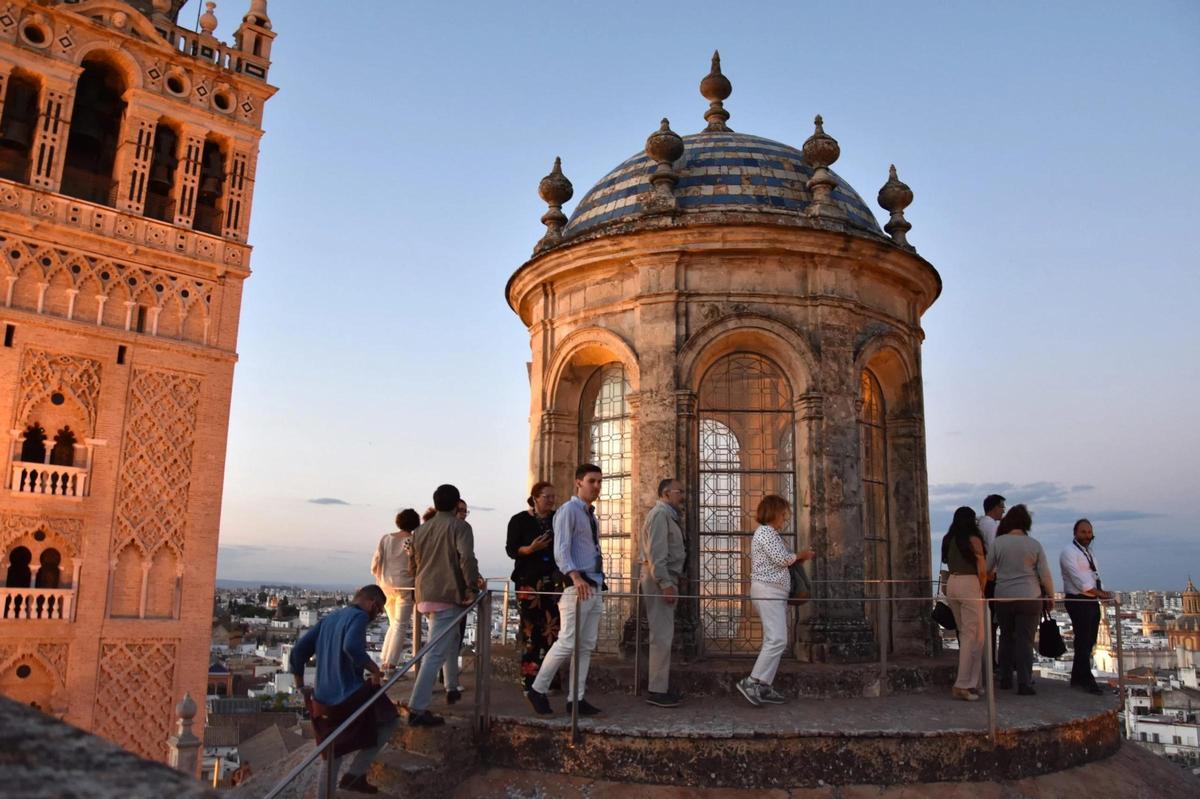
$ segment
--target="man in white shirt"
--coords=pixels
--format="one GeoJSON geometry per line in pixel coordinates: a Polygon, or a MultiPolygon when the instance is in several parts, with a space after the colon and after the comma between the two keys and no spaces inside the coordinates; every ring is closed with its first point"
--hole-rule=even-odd
{"type": "Polygon", "coordinates": [[[1005,498],[997,494],[990,494],[983,500],[984,515],[978,518],[977,522],[980,532],[984,539],[986,548],[990,550],[994,542],[999,523],[1003,517],[1006,509],[1005,504],[1005,498]]]}
{"type": "Polygon", "coordinates": [[[1074,655],[1070,685],[1097,695],[1102,693],[1091,670],[1093,650],[1096,642],[1101,615],[1099,600],[1111,598],[1112,594],[1103,590],[1095,561],[1090,549],[1094,536],[1092,524],[1086,519],[1080,519],[1074,525],[1072,542],[1064,548],[1060,556],[1060,565],[1067,608],[1074,632],[1074,655]]]}

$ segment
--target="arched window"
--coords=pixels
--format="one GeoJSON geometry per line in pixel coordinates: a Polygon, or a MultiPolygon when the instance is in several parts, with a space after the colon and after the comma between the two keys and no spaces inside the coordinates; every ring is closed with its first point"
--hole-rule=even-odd
{"type": "Polygon", "coordinates": [[[179,137],[176,131],[168,124],[161,122],[156,127],[153,151],[148,180],[144,212],[146,216],[165,221],[173,221],[174,211],[172,200],[178,157],[178,147],[179,137]]]}
{"type": "MultiPolygon", "coordinates": [[[[595,506],[605,573],[610,590],[624,592],[631,591],[632,541],[632,431],[629,406],[626,398],[629,388],[623,365],[612,363],[601,368],[589,379],[582,396],[580,441],[582,461],[596,464],[604,472],[601,494],[595,506]]],[[[623,622],[627,615],[625,605],[633,606],[624,600],[616,606],[607,607],[600,635],[601,639],[610,642],[619,640],[623,622]]]]}
{"type": "Polygon", "coordinates": [[[83,72],[78,80],[69,133],[61,189],[63,194],[100,204],[112,205],[114,190],[113,172],[120,135],[125,103],[122,98],[126,88],[123,76],[109,64],[98,60],[85,60],[83,72]]]}
{"type": "Polygon", "coordinates": [[[44,429],[37,421],[26,427],[22,444],[20,460],[24,462],[45,463],[46,457],[46,449],[45,444],[47,436],[44,429]]]}
{"type": "Polygon", "coordinates": [[[35,588],[57,589],[61,586],[61,556],[57,549],[49,548],[42,551],[39,557],[39,569],[36,577],[35,588]]]}
{"type": "Polygon", "coordinates": [[[9,554],[5,582],[5,586],[11,588],[26,588],[31,587],[32,573],[30,566],[32,559],[32,552],[26,546],[17,546],[9,554]]]}
{"type": "MultiPolygon", "coordinates": [[[[779,494],[794,503],[794,414],[790,388],[780,369],[764,357],[747,353],[735,353],[719,359],[703,376],[698,399],[699,433],[699,541],[701,594],[747,594],[749,587],[751,538],[757,526],[754,516],[759,501],[768,494],[779,494]]],[[[701,610],[705,649],[709,651],[756,652],[762,630],[748,600],[702,599],[701,610]]],[[[790,547],[794,545],[794,530],[782,531],[790,547]]]]}
{"type": "Polygon", "coordinates": [[[219,144],[214,139],[207,139],[203,146],[199,182],[193,228],[202,232],[219,235],[221,231],[225,177],[225,157],[219,144]]]}
{"type": "MultiPolygon", "coordinates": [[[[887,499],[887,453],[885,401],[879,381],[869,370],[863,370],[861,378],[859,424],[860,430],[860,468],[863,490],[862,518],[864,545],[864,580],[890,579],[890,553],[889,517],[887,499]]],[[[880,630],[879,602],[869,602],[866,610],[875,630],[880,630]]],[[[871,596],[880,593],[868,587],[867,594],[871,596]]]]}
{"type": "Polygon", "coordinates": [[[74,460],[75,447],[77,440],[75,435],[68,425],[57,432],[54,438],[54,445],[50,454],[50,464],[61,466],[73,466],[74,460]]]}
{"type": "Polygon", "coordinates": [[[28,182],[33,140],[37,122],[39,87],[33,79],[14,70],[9,79],[5,95],[3,114],[0,118],[0,177],[21,182],[28,182]]]}

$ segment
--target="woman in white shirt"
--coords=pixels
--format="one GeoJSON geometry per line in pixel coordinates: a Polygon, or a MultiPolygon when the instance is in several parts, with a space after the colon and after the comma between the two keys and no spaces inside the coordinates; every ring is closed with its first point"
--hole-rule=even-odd
{"type": "Polygon", "coordinates": [[[759,503],[755,519],[760,525],[754,533],[751,546],[751,598],[762,623],[763,636],[760,652],[750,675],[736,683],[736,688],[749,703],[757,707],[765,703],[782,704],[786,698],[772,687],[781,657],[787,646],[787,600],[790,588],[789,568],[794,562],[810,560],[816,554],[810,548],[798,554],[791,552],[779,533],[786,528],[791,516],[790,502],[778,495],[768,495],[759,503]]]}
{"type": "Polygon", "coordinates": [[[371,563],[371,572],[377,583],[384,591],[387,597],[385,610],[390,623],[382,647],[381,658],[385,669],[397,668],[402,658],[402,651],[411,624],[414,578],[410,560],[411,533],[420,525],[420,518],[414,509],[404,509],[396,517],[397,531],[383,536],[380,541],[371,563]]]}

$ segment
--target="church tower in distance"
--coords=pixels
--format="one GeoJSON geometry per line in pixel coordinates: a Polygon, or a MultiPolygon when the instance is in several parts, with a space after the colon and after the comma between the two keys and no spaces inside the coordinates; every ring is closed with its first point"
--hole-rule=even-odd
{"type": "Polygon", "coordinates": [[[199,699],[205,693],[226,439],[243,281],[250,275],[247,236],[263,110],[275,90],[267,81],[273,33],[264,0],[252,0],[230,46],[216,39],[215,3],[206,2],[197,33],[176,24],[183,0],[0,0],[0,414],[9,431],[0,500],[0,692],[156,760],[165,760],[174,706],[186,692],[199,699]]]}

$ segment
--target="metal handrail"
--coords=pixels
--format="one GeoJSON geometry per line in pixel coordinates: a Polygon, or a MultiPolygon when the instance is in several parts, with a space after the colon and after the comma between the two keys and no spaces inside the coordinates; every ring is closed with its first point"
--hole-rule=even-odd
{"type": "MultiPolygon", "coordinates": [[[[452,623],[445,626],[440,633],[423,646],[416,654],[384,682],[380,686],[377,691],[344,721],[319,745],[266,794],[262,799],[274,799],[328,748],[358,718],[380,698],[386,695],[388,690],[419,661],[425,657],[429,650],[451,632],[457,634],[459,625],[473,609],[484,604],[489,604],[490,594],[489,590],[481,590],[472,601],[457,614],[452,623]]],[[[324,778],[330,786],[337,775],[332,773],[333,757],[326,759],[324,778]]],[[[328,795],[333,796],[332,789],[328,795]]]]}

